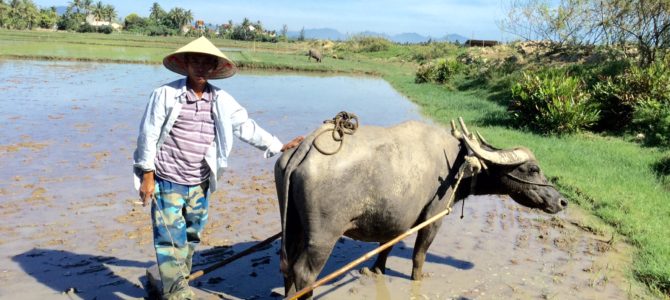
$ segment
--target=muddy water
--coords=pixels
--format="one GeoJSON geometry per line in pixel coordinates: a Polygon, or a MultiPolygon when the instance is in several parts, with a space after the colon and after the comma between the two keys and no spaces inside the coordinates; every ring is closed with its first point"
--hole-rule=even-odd
{"type": "MultiPolygon", "coordinates": [[[[134,205],[136,194],[131,185],[130,169],[138,123],[151,89],[179,77],[158,66],[54,62],[0,61],[0,133],[0,217],[0,299],[94,299],[141,298],[145,296],[145,270],[154,260],[148,209],[134,205]]],[[[449,215],[430,250],[424,270],[428,276],[418,284],[409,280],[413,236],[395,247],[389,259],[387,276],[368,276],[353,270],[330,284],[317,289],[316,296],[323,299],[498,299],[505,298],[528,299],[624,299],[639,293],[622,274],[630,251],[622,242],[606,243],[609,238],[588,233],[576,225],[583,219],[574,208],[554,219],[541,213],[520,208],[510,198],[473,197],[466,202],[464,219],[449,215]]],[[[361,77],[312,77],[297,75],[240,74],[229,79],[212,82],[233,95],[261,125],[284,140],[308,132],[343,109],[358,114],[362,124],[387,125],[410,119],[422,119],[417,108],[381,80],[361,77]]],[[[272,172],[273,159],[262,160],[261,152],[237,141],[231,159],[231,166],[224,176],[221,191],[213,195],[209,224],[195,261],[198,268],[220,260],[280,230],[272,172]]],[[[277,256],[278,241],[272,246],[198,280],[193,285],[232,298],[273,298],[282,285],[277,256]]],[[[322,274],[333,271],[375,246],[342,238],[322,274]]]]}

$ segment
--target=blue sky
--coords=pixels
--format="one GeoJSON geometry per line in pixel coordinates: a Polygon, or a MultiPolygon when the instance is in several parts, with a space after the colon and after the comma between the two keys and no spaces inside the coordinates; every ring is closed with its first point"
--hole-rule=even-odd
{"type": "MultiPolygon", "coordinates": [[[[236,0],[214,1],[196,0],[186,1],[158,0],[157,2],[167,11],[175,6],[191,10],[195,18],[210,23],[221,24],[231,20],[238,24],[245,16],[254,22],[260,20],[266,28],[279,30],[285,23],[291,31],[298,31],[303,27],[307,29],[329,27],[344,33],[355,33],[367,30],[392,34],[415,32],[426,36],[441,37],[447,34],[455,33],[471,38],[498,39],[505,38],[495,23],[504,16],[501,0],[416,0],[412,1],[390,0],[350,0],[328,1],[293,0],[236,0]]],[[[114,5],[121,19],[134,11],[141,16],[148,16],[150,7],[154,1],[120,0],[109,0],[102,3],[114,5]]],[[[68,0],[35,0],[36,5],[43,7],[68,5],[68,0]]]]}

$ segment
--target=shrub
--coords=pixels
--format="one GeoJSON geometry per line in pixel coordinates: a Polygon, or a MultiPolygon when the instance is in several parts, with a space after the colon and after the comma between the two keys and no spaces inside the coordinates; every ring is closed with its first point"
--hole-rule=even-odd
{"type": "MultiPolygon", "coordinates": [[[[658,62],[646,68],[636,66],[632,66],[623,73],[602,80],[594,85],[592,93],[593,97],[593,101],[597,103],[602,113],[597,128],[601,130],[619,130],[629,128],[633,119],[633,115],[637,106],[645,102],[652,100],[667,104],[670,103],[670,69],[665,62],[658,62]]],[[[650,108],[647,103],[645,110],[650,108]]]]}
{"type": "Polygon", "coordinates": [[[427,63],[420,65],[416,73],[415,79],[415,83],[428,83],[433,81],[434,75],[434,71],[435,69],[433,64],[431,63],[427,63]]]}
{"type": "Polygon", "coordinates": [[[433,59],[441,57],[445,57],[450,54],[457,50],[456,46],[452,44],[444,42],[432,42],[425,45],[418,45],[412,46],[412,50],[408,57],[409,60],[415,61],[420,63],[424,63],[433,59]]]}
{"type": "Polygon", "coordinates": [[[355,52],[376,52],[388,50],[391,46],[391,42],[381,37],[359,36],[354,36],[342,44],[337,47],[339,51],[340,50],[355,52]]]}
{"type": "Polygon", "coordinates": [[[108,25],[103,25],[105,26],[101,26],[97,29],[99,33],[110,34],[114,31],[113,27],[112,27],[108,25]]]}
{"type": "Polygon", "coordinates": [[[146,27],[146,31],[149,36],[161,36],[176,35],[176,31],[167,27],[168,26],[160,25],[150,25],[146,27]]]}
{"type": "Polygon", "coordinates": [[[87,23],[83,23],[85,24],[81,24],[77,29],[77,32],[84,33],[96,32],[96,28],[87,23]]]}
{"type": "Polygon", "coordinates": [[[448,83],[462,68],[460,63],[456,59],[442,58],[433,62],[426,64],[421,65],[417,71],[415,79],[415,83],[423,83],[430,82],[442,84],[448,83]]]}
{"type": "Polygon", "coordinates": [[[670,102],[664,102],[652,99],[648,99],[640,102],[636,107],[633,116],[633,123],[636,128],[643,131],[645,134],[645,142],[651,145],[669,147],[670,145],[670,102]]]}
{"type": "Polygon", "coordinates": [[[583,84],[579,78],[573,77],[559,71],[542,72],[537,75],[531,75],[524,73],[521,82],[512,85],[512,99],[509,109],[512,114],[512,118],[520,125],[542,133],[549,133],[562,134],[573,133],[589,127],[597,120],[599,111],[590,101],[590,95],[583,91],[583,84]]]}

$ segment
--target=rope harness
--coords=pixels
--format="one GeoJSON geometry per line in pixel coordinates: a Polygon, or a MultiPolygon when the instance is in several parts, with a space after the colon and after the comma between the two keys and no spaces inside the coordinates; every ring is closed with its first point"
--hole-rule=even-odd
{"type": "Polygon", "coordinates": [[[353,135],[359,126],[359,121],[357,116],[353,113],[342,111],[335,116],[332,120],[326,120],[322,123],[326,124],[329,123],[334,125],[333,128],[323,131],[316,136],[312,143],[315,148],[321,153],[325,155],[333,155],[341,150],[345,135],[353,135]],[[316,142],[320,136],[327,132],[332,132],[332,138],[335,142],[339,142],[338,148],[334,152],[329,152],[322,149],[318,146],[316,142]]]}
{"type": "Polygon", "coordinates": [[[523,183],[530,184],[530,185],[545,186],[554,187],[554,185],[550,183],[541,183],[529,181],[518,177],[509,173],[504,174],[516,181],[523,183]]]}

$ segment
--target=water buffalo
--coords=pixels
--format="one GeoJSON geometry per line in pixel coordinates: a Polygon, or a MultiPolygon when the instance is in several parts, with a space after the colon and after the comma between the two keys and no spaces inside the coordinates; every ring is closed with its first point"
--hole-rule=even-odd
{"type": "MultiPolygon", "coordinates": [[[[285,152],[275,164],[275,177],[283,227],[281,269],[284,275],[286,294],[291,295],[315,281],[339,237],[343,235],[362,241],[385,243],[414,226],[444,210],[457,178],[458,170],[469,152],[481,160],[487,168],[475,176],[463,179],[455,195],[456,202],[472,194],[506,194],[522,205],[541,209],[550,213],[556,213],[567,207],[567,202],[546,179],[532,153],[526,148],[503,150],[492,147],[482,139],[457,138],[446,129],[414,121],[410,121],[388,128],[369,126],[360,127],[353,135],[346,135],[339,153],[325,156],[319,149],[337,149],[337,145],[328,134],[318,135],[334,125],[325,124],[308,136],[298,148],[285,152]]],[[[412,280],[420,280],[427,250],[441,225],[440,220],[418,231],[413,254],[412,280]]],[[[391,247],[378,255],[373,269],[383,273],[391,247]]]]}
{"type": "Polygon", "coordinates": [[[322,55],[318,50],[314,49],[309,49],[308,53],[306,55],[308,56],[308,60],[312,60],[310,59],[313,58],[318,62],[321,62],[322,58],[322,55]]]}

